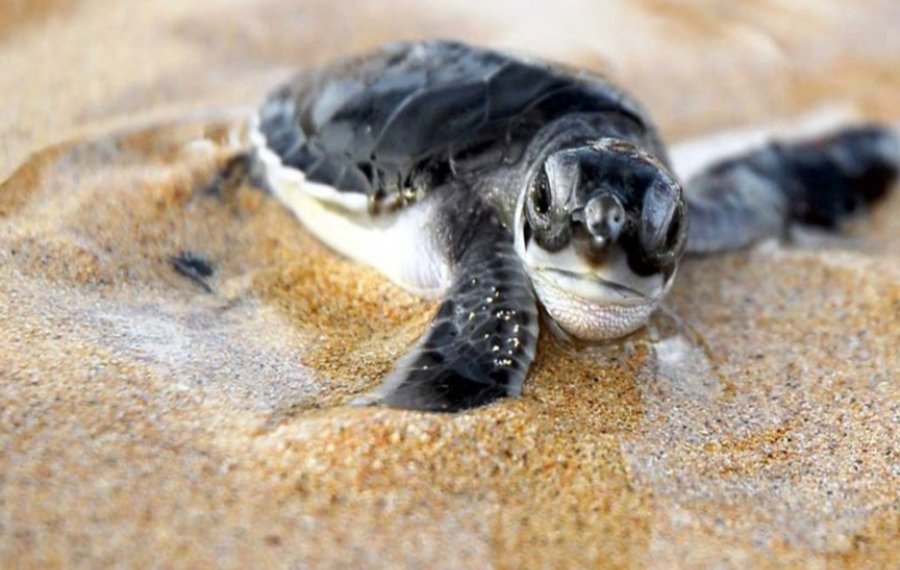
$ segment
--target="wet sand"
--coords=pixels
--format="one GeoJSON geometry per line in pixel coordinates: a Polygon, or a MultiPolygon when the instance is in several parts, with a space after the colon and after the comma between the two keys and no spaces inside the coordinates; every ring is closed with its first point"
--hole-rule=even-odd
{"type": "Polygon", "coordinates": [[[803,234],[791,243],[768,242],[746,252],[687,261],[666,306],[646,331],[611,345],[575,348],[544,335],[524,397],[460,415],[439,415],[348,407],[347,402],[371,389],[425,327],[435,304],[404,294],[375,273],[329,253],[268,196],[246,186],[211,194],[206,183],[230,154],[226,133],[265,91],[298,67],[402,37],[451,36],[516,49],[605,70],[639,93],[671,141],[709,131],[781,120],[823,105],[855,108],[861,117],[897,121],[900,98],[900,9],[891,2],[752,3],[643,1],[631,6],[580,3],[521,12],[512,1],[478,7],[448,0],[428,9],[411,2],[349,4],[266,2],[24,3],[0,2],[17,21],[0,29],[0,277],[0,567],[421,567],[425,568],[622,567],[896,567],[900,530],[900,348],[900,192],[838,237],[803,234]],[[200,283],[174,271],[171,259],[185,254],[206,261],[215,272],[200,283]]]}

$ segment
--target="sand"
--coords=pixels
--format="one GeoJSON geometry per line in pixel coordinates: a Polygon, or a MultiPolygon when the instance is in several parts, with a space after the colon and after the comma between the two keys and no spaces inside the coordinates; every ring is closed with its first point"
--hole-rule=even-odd
{"type": "Polygon", "coordinates": [[[455,416],[348,407],[347,402],[371,389],[426,325],[435,304],[402,293],[374,272],[335,256],[311,237],[271,198],[247,186],[212,194],[206,184],[231,153],[227,133],[270,87],[297,68],[398,38],[451,36],[535,53],[609,72],[642,96],[669,140],[791,117],[824,105],[894,122],[900,97],[900,9],[893,1],[751,3],[645,0],[634,4],[573,2],[523,11],[515,1],[472,5],[448,0],[426,7],[418,3],[164,2],[28,2],[0,2],[0,275],[0,568],[112,567],[334,567],[491,568],[900,567],[900,192],[835,238],[804,232],[787,243],[769,241],[745,252],[687,261],[668,302],[646,331],[610,345],[576,348],[544,335],[524,397],[455,416]],[[172,269],[176,256],[202,258],[215,272],[203,282],[192,280],[172,269]]]}

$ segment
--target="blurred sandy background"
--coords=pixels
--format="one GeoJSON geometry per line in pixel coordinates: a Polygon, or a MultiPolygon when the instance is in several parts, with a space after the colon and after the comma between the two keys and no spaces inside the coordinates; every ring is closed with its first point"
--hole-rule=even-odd
{"type": "Polygon", "coordinates": [[[524,2],[381,2],[0,0],[0,547],[0,567],[388,567],[454,568],[589,567],[897,567],[900,538],[900,199],[895,195],[841,238],[816,237],[686,264],[666,309],[648,331],[609,347],[574,348],[544,338],[523,399],[452,417],[345,407],[347,400],[370,389],[424,327],[434,306],[402,294],[373,273],[329,254],[273,201],[249,187],[212,197],[202,187],[230,152],[222,147],[229,124],[295,69],[392,40],[436,36],[466,39],[604,70],[640,96],[671,141],[715,130],[786,119],[824,105],[894,122],[900,119],[900,4],[894,1],[572,1],[525,7],[524,2]],[[185,251],[201,255],[216,269],[204,288],[173,272],[169,259],[185,251]]]}

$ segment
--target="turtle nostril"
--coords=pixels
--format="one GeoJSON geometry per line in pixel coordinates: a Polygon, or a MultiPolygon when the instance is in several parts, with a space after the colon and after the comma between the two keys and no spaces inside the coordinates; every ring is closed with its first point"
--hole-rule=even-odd
{"type": "Polygon", "coordinates": [[[624,210],[617,198],[611,195],[606,194],[592,198],[584,207],[584,223],[591,235],[602,241],[614,240],[618,237],[624,225],[625,217],[624,210]]]}
{"type": "Polygon", "coordinates": [[[613,202],[609,206],[607,210],[606,223],[608,227],[608,232],[611,237],[617,238],[623,229],[625,222],[625,216],[624,209],[619,202],[619,201],[613,198],[613,202]]]}

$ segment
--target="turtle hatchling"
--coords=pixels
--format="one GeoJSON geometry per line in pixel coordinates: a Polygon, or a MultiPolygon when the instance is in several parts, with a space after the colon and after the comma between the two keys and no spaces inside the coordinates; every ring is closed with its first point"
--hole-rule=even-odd
{"type": "Polygon", "coordinates": [[[886,193],[897,174],[900,144],[890,128],[864,124],[806,140],[772,142],[720,161],[682,181],[675,175],[666,149],[645,109],[631,96],[598,74],[456,42],[427,41],[387,45],[372,53],[302,73],[267,96],[251,127],[250,176],[287,206],[309,231],[338,253],[373,267],[405,290],[442,300],[430,326],[368,400],[393,407],[452,412],[519,395],[536,351],[540,323],[562,336],[591,342],[622,337],[644,326],[672,285],[683,253],[707,253],[744,247],[764,237],[782,235],[792,222],[835,228],[844,217],[886,193]]]}

